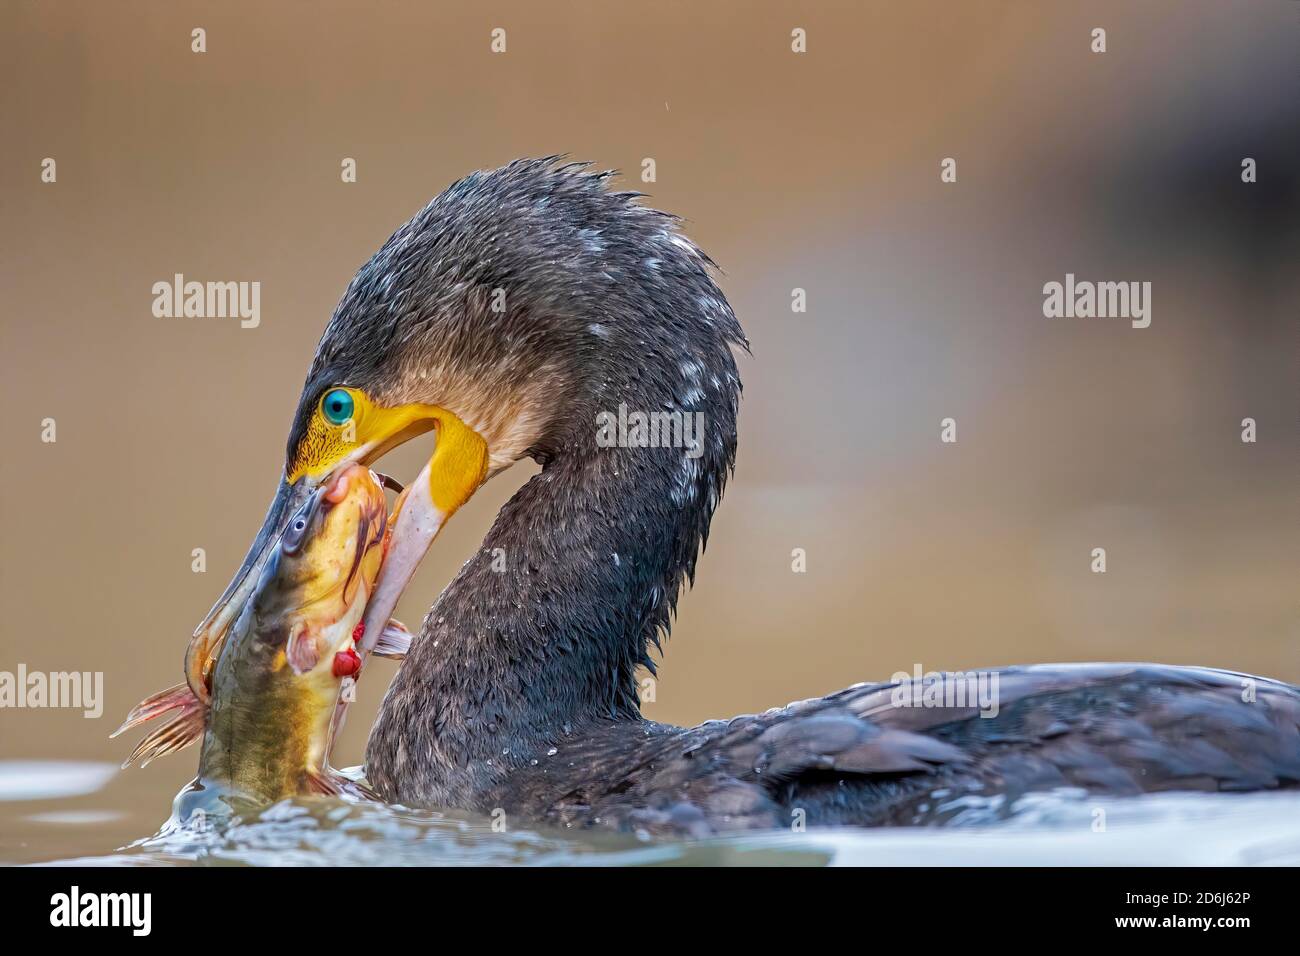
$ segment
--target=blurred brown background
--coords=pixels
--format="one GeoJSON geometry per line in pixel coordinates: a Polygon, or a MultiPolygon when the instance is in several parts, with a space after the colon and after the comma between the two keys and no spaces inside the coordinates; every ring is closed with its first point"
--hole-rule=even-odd
{"type": "MultiPolygon", "coordinates": [[[[3,364],[0,669],[104,671],[107,702],[97,722],[72,711],[0,711],[0,757],[121,760],[131,744],[106,737],[133,702],[178,679],[186,638],[225,584],[259,524],[280,469],[290,416],[317,339],[352,273],[401,222],[458,176],[521,156],[563,152],[622,170],[723,266],[723,285],[750,336],[739,463],[693,591],[684,597],[649,716],[682,723],[767,707],[904,670],[1079,659],[1141,659],[1214,665],[1299,680],[1296,319],[1300,316],[1299,5],[1290,2],[1093,4],[461,3],[4,3],[0,13],[0,276],[3,364]],[[1151,281],[1153,322],[1143,331],[1120,319],[1044,319],[1041,287],[1070,271],[1082,279],[1151,281]],[[155,319],[150,286],[179,272],[191,279],[261,281],[261,327],[241,330],[236,319],[155,319]],[[943,417],[958,419],[958,444],[938,442],[943,417]],[[1107,548],[1109,573],[1089,572],[1091,548],[1107,548]],[[808,30],[808,54],[790,53],[790,29],[808,30]],[[1108,29],[1108,53],[1089,52],[1092,27],[1108,29]],[[508,53],[489,52],[490,29],[507,29],[508,53]],[[1244,416],[1258,420],[1258,444],[1238,440],[1244,416]],[[342,158],[357,158],[359,182],[340,183],[342,158]],[[939,162],[957,158],[958,183],[940,183],[939,162]],[[1258,160],[1259,183],[1239,181],[1245,156],[1258,160]],[[638,182],[643,157],[657,160],[658,182],[638,182]],[[57,159],[58,184],[39,182],[45,156],[57,159]],[[40,421],[57,419],[57,444],[40,443],[40,421]],[[808,313],[791,314],[793,287],[807,289],[808,313]],[[189,51],[194,26],[206,28],[208,53],[189,51]],[[794,547],[807,549],[807,574],[790,572],[794,547]],[[207,549],[207,574],[190,571],[194,547],[207,549]]],[[[398,610],[413,627],[533,465],[525,463],[488,485],[452,523],[398,610]]],[[[154,824],[195,765],[192,752],[132,773],[117,792],[154,824]]],[[[336,758],[354,764],[392,664],[373,666],[336,758]]],[[[410,479],[424,449],[418,441],[386,461],[386,470],[410,479]]]]}

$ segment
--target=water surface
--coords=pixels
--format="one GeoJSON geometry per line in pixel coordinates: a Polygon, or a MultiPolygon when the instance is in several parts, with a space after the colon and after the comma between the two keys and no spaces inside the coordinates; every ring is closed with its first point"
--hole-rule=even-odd
{"type": "Polygon", "coordinates": [[[1300,794],[1167,794],[1098,800],[1071,789],[1028,796],[1010,804],[996,797],[943,804],[942,792],[934,797],[948,812],[946,826],[869,830],[812,828],[803,833],[746,834],[702,842],[650,841],[629,836],[519,829],[496,832],[486,818],[320,798],[285,800],[245,819],[201,832],[167,821],[170,794],[159,793],[142,774],[118,773],[112,764],[47,761],[1,761],[0,766],[0,862],[10,864],[50,863],[114,866],[267,865],[745,865],[1300,865],[1300,794]]]}

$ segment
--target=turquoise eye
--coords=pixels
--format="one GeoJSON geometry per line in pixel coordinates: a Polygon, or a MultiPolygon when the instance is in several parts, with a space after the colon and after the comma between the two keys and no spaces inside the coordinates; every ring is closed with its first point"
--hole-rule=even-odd
{"type": "Polygon", "coordinates": [[[323,414],[327,421],[335,425],[343,425],[353,417],[354,411],[354,401],[351,395],[344,389],[334,389],[326,394],[321,405],[323,414]]]}

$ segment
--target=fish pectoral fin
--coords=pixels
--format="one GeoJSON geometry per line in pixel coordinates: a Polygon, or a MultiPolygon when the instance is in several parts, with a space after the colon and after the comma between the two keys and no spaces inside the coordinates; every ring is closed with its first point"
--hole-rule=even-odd
{"type": "Polygon", "coordinates": [[[187,682],[182,682],[145,698],[130,711],[122,724],[110,735],[110,739],[115,738],[127,730],[153,719],[173,709],[185,707],[199,702],[187,682]]]}
{"type": "Polygon", "coordinates": [[[303,674],[313,669],[320,660],[320,650],[318,638],[301,622],[295,622],[286,645],[286,658],[296,674],[303,674]]]}
{"type": "Polygon", "coordinates": [[[371,653],[377,656],[400,661],[404,659],[409,650],[412,638],[411,632],[401,622],[394,619],[390,619],[378,639],[371,653]]]}
{"type": "Polygon", "coordinates": [[[111,736],[116,736],[125,730],[172,710],[178,711],[139,742],[121,766],[125,769],[139,759],[142,768],[155,758],[184,749],[203,736],[208,706],[194,696],[187,684],[181,684],[148,698],[135,707],[121,728],[111,736]]]}

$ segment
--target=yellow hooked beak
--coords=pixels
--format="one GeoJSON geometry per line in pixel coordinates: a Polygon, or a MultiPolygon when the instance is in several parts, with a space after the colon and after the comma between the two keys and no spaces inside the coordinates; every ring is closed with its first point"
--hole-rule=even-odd
{"type": "Polygon", "coordinates": [[[402,496],[390,521],[392,530],[385,559],[364,616],[364,633],[357,650],[367,652],[381,634],[401,595],[444,523],[482,484],[487,474],[488,450],[483,438],[454,414],[435,405],[413,404],[390,407],[375,404],[361,389],[339,386],[324,392],[289,460],[262,527],[233,579],[194,634],[186,655],[186,679],[198,699],[208,702],[208,675],[228,628],[238,616],[287,523],[316,488],[349,464],[369,465],[400,444],[429,431],[435,432],[435,445],[430,459],[402,496]]]}

